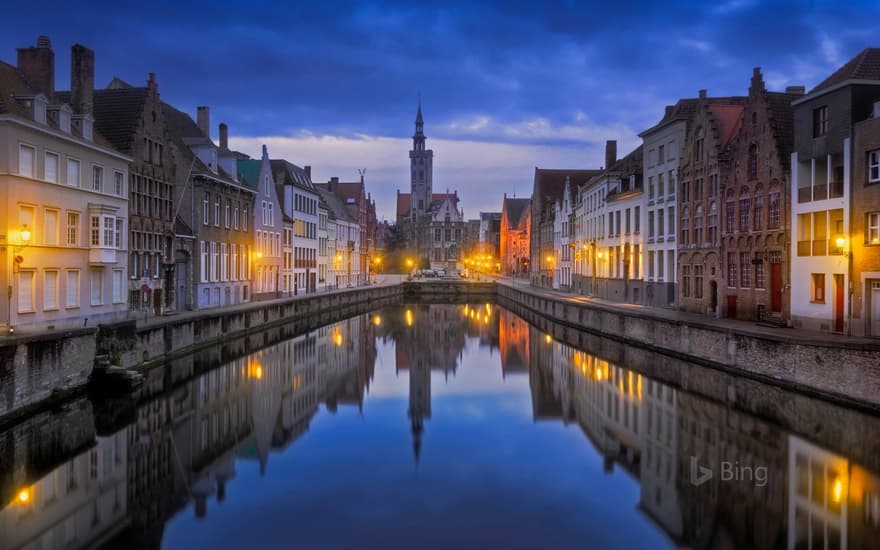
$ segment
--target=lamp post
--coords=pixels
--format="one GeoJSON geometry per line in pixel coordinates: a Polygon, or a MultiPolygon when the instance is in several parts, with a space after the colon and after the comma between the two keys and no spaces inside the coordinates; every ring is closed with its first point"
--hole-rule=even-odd
{"type": "Polygon", "coordinates": [[[14,334],[14,328],[12,322],[11,307],[14,291],[14,274],[18,272],[18,267],[25,260],[19,253],[30,244],[31,236],[31,232],[27,224],[23,224],[19,230],[19,244],[13,247],[13,268],[10,274],[9,282],[7,290],[7,313],[8,335],[14,334]]]}

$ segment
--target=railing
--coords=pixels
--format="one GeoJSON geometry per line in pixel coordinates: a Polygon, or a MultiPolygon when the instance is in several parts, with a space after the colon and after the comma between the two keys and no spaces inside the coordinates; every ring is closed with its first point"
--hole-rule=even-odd
{"type": "Polygon", "coordinates": [[[798,190],[798,203],[810,202],[812,199],[812,187],[799,187],[798,190]]]}
{"type": "Polygon", "coordinates": [[[824,200],[828,198],[828,188],[827,184],[815,184],[813,187],[813,195],[812,200],[815,201],[820,200],[824,200]]]}
{"type": "Polygon", "coordinates": [[[843,197],[844,190],[842,181],[830,182],[829,186],[830,190],[830,194],[829,198],[838,198],[843,197]]]}
{"type": "Polygon", "coordinates": [[[799,203],[802,203],[843,197],[844,191],[843,181],[836,181],[834,182],[818,184],[812,186],[798,187],[798,195],[797,199],[799,203]]]}
{"type": "Polygon", "coordinates": [[[828,240],[812,240],[812,256],[822,256],[827,254],[827,250],[828,240]]]}

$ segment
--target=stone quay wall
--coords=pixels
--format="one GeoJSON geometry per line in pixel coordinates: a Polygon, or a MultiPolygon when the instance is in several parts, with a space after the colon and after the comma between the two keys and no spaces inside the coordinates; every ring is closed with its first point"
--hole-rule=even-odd
{"type": "MultiPolygon", "coordinates": [[[[113,364],[129,368],[143,368],[206,348],[219,348],[227,341],[285,325],[304,326],[300,321],[307,318],[317,322],[331,322],[364,311],[389,299],[399,299],[404,294],[401,284],[347,289],[286,299],[252,303],[229,308],[185,313],[173,316],[152,319],[142,326],[130,321],[56,333],[17,336],[0,340],[0,426],[37,411],[54,402],[60,402],[85,389],[97,354],[108,353],[113,364]]],[[[288,330],[279,330],[278,334],[289,334],[288,330]]]]}
{"type": "Polygon", "coordinates": [[[641,308],[624,309],[587,301],[573,302],[561,297],[548,296],[528,288],[497,285],[499,304],[516,312],[524,310],[536,313],[558,324],[583,330],[614,340],[706,366],[717,368],[810,395],[823,397],[841,403],[880,412],[880,344],[855,344],[830,340],[812,341],[808,336],[783,329],[777,334],[768,335],[730,327],[713,325],[711,319],[704,322],[668,319],[641,308]]]}

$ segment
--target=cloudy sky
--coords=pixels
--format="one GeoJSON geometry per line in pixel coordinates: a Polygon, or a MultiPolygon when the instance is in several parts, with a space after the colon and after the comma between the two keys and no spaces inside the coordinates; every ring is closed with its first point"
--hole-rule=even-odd
{"type": "Polygon", "coordinates": [[[381,216],[394,216],[395,190],[408,190],[408,154],[418,96],[421,92],[428,144],[435,152],[434,190],[458,189],[467,216],[475,217],[480,210],[499,210],[503,192],[529,195],[535,166],[554,168],[589,168],[601,166],[605,139],[616,139],[621,155],[638,146],[638,133],[658,121],[665,105],[705,88],[712,95],[745,95],[753,66],[761,66],[770,89],[801,84],[809,89],[866,46],[879,46],[880,3],[873,1],[773,1],[733,0],[710,2],[565,1],[561,2],[514,1],[288,2],[195,1],[16,3],[0,38],[0,60],[15,63],[15,48],[34,44],[38,35],[49,34],[56,53],[57,88],[68,88],[70,46],[78,41],[96,50],[96,85],[104,87],[114,75],[139,86],[155,71],[164,100],[193,114],[197,105],[210,105],[214,129],[221,120],[229,123],[232,146],[254,156],[266,142],[272,156],[313,167],[313,179],[354,179],[363,167],[381,216]]]}

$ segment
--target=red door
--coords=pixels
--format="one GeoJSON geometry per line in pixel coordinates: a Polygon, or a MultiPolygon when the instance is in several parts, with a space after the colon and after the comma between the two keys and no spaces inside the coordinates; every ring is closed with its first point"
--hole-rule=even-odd
{"type": "Polygon", "coordinates": [[[737,318],[737,295],[727,295],[727,314],[729,318],[737,318]]]}
{"type": "Polygon", "coordinates": [[[835,315],[834,332],[843,332],[844,328],[844,293],[843,274],[834,274],[835,293],[834,314],[835,315]]]}
{"type": "Polygon", "coordinates": [[[771,312],[782,312],[782,263],[771,263],[771,312]]]}

